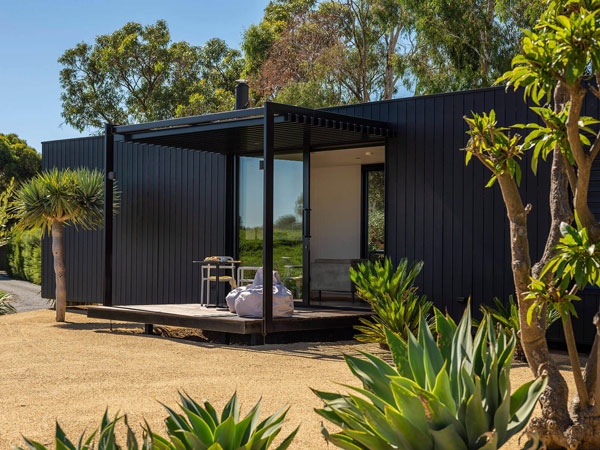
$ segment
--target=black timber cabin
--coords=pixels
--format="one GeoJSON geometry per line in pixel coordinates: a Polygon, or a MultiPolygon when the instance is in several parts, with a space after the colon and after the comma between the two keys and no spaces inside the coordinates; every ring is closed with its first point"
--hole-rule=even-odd
{"type": "MultiPolygon", "coordinates": [[[[68,301],[95,302],[104,305],[87,309],[91,317],[155,324],[195,327],[230,334],[252,335],[252,342],[263,342],[263,336],[288,331],[313,332],[351,326],[364,313],[366,304],[354,296],[347,268],[361,259],[388,256],[396,264],[402,257],[426,263],[418,281],[423,293],[439,308],[459,318],[470,296],[473,310],[497,297],[506,300],[513,291],[507,218],[499,187],[484,188],[491,175],[478,162],[465,166],[466,125],[463,116],[495,109],[500,125],[535,122],[537,118],[520,94],[499,87],[366,103],[315,110],[273,103],[247,109],[247,85],[242,83],[237,87],[235,111],[131,125],[106,127],[104,136],[43,142],[43,168],[89,167],[104,170],[107,191],[115,181],[122,196],[117,214],[112,214],[112,196],[105,206],[105,228],[97,231],[65,230],[68,301]],[[272,319],[270,280],[265,276],[264,318],[244,320],[214,307],[209,315],[196,313],[203,286],[200,266],[192,262],[212,255],[230,255],[246,266],[263,266],[266,273],[275,268],[295,295],[297,312],[293,319],[272,319]]],[[[542,254],[549,225],[549,163],[541,163],[536,177],[525,159],[521,187],[524,201],[534,206],[528,218],[532,258],[542,254]]],[[[590,318],[599,310],[600,290],[588,289],[577,306],[580,318],[574,329],[579,344],[592,344],[595,332],[590,318]]],[[[55,288],[50,239],[42,240],[42,297],[53,298],[55,288]]],[[[590,182],[590,202],[595,213],[600,215],[600,165],[590,182]]],[[[587,97],[582,114],[600,117],[599,102],[587,97]]],[[[548,340],[563,341],[559,327],[553,327],[548,340]]],[[[224,300],[213,292],[212,303],[224,300]]]]}

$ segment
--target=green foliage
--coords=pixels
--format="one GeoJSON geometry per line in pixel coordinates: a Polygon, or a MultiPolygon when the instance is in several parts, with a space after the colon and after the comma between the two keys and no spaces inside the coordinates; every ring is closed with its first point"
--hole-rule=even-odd
{"type": "Polygon", "coordinates": [[[17,312],[13,305],[10,302],[12,298],[10,295],[2,291],[0,291],[0,316],[2,315],[13,314],[17,312]]]}
{"type": "Polygon", "coordinates": [[[511,395],[510,372],[516,340],[514,334],[509,340],[504,332],[496,335],[490,319],[486,317],[479,326],[474,340],[471,334],[471,316],[468,307],[458,326],[448,317],[436,310],[437,343],[425,320],[421,319],[418,335],[410,334],[405,342],[389,331],[387,336],[395,367],[372,355],[363,352],[364,358],[344,356],[351,371],[362,383],[362,388],[348,387],[354,393],[344,394],[313,391],[326,405],[315,412],[342,429],[336,433],[323,432],[327,440],[337,447],[356,450],[362,449],[369,450],[399,448],[410,450],[447,449],[470,449],[493,450],[499,448],[526,426],[538,399],[546,385],[546,379],[539,378],[522,385],[511,395]]]}
{"type": "MultiPolygon", "coordinates": [[[[537,174],[537,168],[540,154],[545,161],[557,145],[570,164],[575,165],[575,161],[569,144],[566,124],[569,112],[569,106],[568,104],[558,112],[549,107],[533,107],[531,108],[541,119],[544,125],[533,123],[525,125],[514,125],[513,128],[525,128],[534,129],[528,135],[523,142],[523,150],[534,149],[531,158],[531,163],[534,174],[537,174]]],[[[593,135],[596,133],[589,127],[600,122],[590,117],[580,117],[579,124],[579,128],[584,133],[580,133],[580,139],[583,144],[587,146],[591,144],[590,140],[586,134],[593,135]]]]}
{"type": "Polygon", "coordinates": [[[219,111],[230,108],[235,81],[240,76],[244,63],[238,50],[230,49],[221,39],[211,39],[203,46],[193,46],[186,42],[172,42],[166,21],[160,20],[154,24],[146,26],[131,22],[110,34],[97,36],[93,44],[83,43],[65,51],[58,61],[63,66],[60,74],[62,113],[66,123],[81,131],[87,128],[101,129],[105,122],[123,124],[172,118],[176,115],[219,111]]]}
{"type": "Polygon", "coordinates": [[[512,69],[499,78],[498,82],[505,82],[516,89],[523,86],[525,97],[530,96],[538,105],[542,100],[549,102],[554,88],[559,80],[563,80],[568,85],[574,86],[583,78],[600,71],[600,56],[597,51],[600,46],[600,18],[597,13],[600,6],[599,0],[575,0],[569,1],[560,0],[550,2],[546,11],[541,17],[533,31],[524,31],[525,36],[521,43],[521,53],[512,59],[512,69]]]}
{"type": "MultiPolygon", "coordinates": [[[[480,310],[489,317],[496,329],[505,333],[510,337],[513,333],[517,338],[517,342],[515,350],[515,359],[524,359],[524,354],[520,339],[520,321],[517,303],[511,295],[507,304],[503,303],[499,298],[493,298],[494,306],[488,305],[482,305],[480,310]]],[[[547,309],[545,325],[547,329],[561,317],[559,313],[551,304],[547,309]]]]}
{"type": "Polygon", "coordinates": [[[542,272],[542,276],[546,273],[551,272],[554,278],[561,280],[561,283],[565,289],[571,282],[575,281],[579,290],[585,289],[588,284],[600,286],[600,249],[597,248],[597,243],[591,239],[587,230],[579,225],[579,230],[564,222],[560,224],[560,229],[562,236],[559,242],[554,248],[557,252],[556,256],[549,261],[542,272]]]}
{"type": "Polygon", "coordinates": [[[10,201],[14,193],[15,186],[14,179],[11,179],[4,191],[0,191],[0,247],[1,247],[7,244],[10,238],[10,227],[13,217],[10,206],[10,201]]]}
{"type": "MultiPolygon", "coordinates": [[[[160,450],[201,449],[227,450],[246,449],[268,449],[281,431],[288,409],[284,408],[259,423],[261,402],[259,401],[244,418],[240,418],[239,406],[236,393],[231,398],[220,415],[216,411],[210,403],[205,401],[202,406],[187,395],[180,395],[182,415],[165,406],[169,414],[166,423],[169,437],[166,439],[152,433],[153,449],[160,450]]],[[[297,432],[297,427],[275,450],[283,450],[289,447],[297,432]]]]}
{"type": "MultiPolygon", "coordinates": [[[[145,430],[141,447],[138,443],[137,439],[128,423],[126,416],[122,417],[116,416],[111,420],[108,415],[108,410],[106,410],[101,421],[100,427],[92,432],[87,438],[84,433],[80,436],[79,440],[74,443],[70,440],[57,422],[55,434],[54,445],[57,450],[120,450],[125,448],[128,450],[152,450],[153,448],[149,433],[149,428],[145,430]],[[121,419],[124,419],[127,432],[126,448],[118,444],[115,428],[121,419]]],[[[14,450],[48,450],[47,447],[37,442],[24,437],[26,448],[17,447],[13,447],[14,450]]]]}
{"type": "Polygon", "coordinates": [[[531,28],[547,3],[543,0],[430,0],[424,1],[408,0],[404,2],[407,6],[412,23],[411,29],[413,46],[407,50],[407,64],[410,74],[409,81],[413,81],[416,94],[454,91],[491,86],[496,78],[510,68],[511,59],[518,52],[522,30],[531,28]]]}
{"type": "Polygon", "coordinates": [[[597,243],[592,240],[586,228],[582,227],[576,215],[577,229],[564,222],[560,224],[561,237],[558,244],[552,249],[556,251],[555,256],[549,260],[540,275],[540,279],[532,279],[529,288],[526,298],[535,300],[530,307],[527,314],[528,322],[531,323],[534,314],[540,312],[543,305],[548,304],[555,308],[561,314],[571,314],[578,317],[572,302],[582,300],[575,294],[580,290],[584,289],[589,284],[600,287],[600,251],[597,247],[597,243]],[[552,275],[547,283],[544,279],[547,274],[552,275]]]}
{"type": "Polygon", "coordinates": [[[506,132],[507,128],[497,126],[495,111],[491,110],[489,114],[484,113],[480,115],[474,112],[472,118],[464,117],[470,129],[467,133],[470,137],[466,149],[466,165],[474,154],[493,174],[486,187],[492,186],[499,175],[507,173],[520,185],[521,173],[519,162],[524,152],[523,146],[519,144],[520,136],[516,134],[512,136],[506,132]]]}
{"type": "Polygon", "coordinates": [[[356,287],[359,297],[368,302],[375,314],[372,319],[361,318],[362,325],[354,327],[362,333],[357,335],[356,339],[365,342],[387,343],[386,329],[402,340],[407,340],[409,333],[417,331],[421,316],[427,317],[432,307],[432,302],[428,301],[424,295],[417,294],[417,288],[414,283],[423,266],[423,262],[417,262],[409,266],[407,258],[403,258],[395,269],[392,264],[390,259],[386,258],[382,261],[360,263],[357,268],[350,268],[350,277],[356,287]]]}
{"type": "Polygon", "coordinates": [[[15,134],[9,134],[7,135],[0,133],[0,194],[6,191],[12,179],[17,184],[25,181],[32,177],[41,170],[41,155],[34,149],[27,145],[26,141],[21,139],[15,134]]]}
{"type": "Polygon", "coordinates": [[[41,284],[41,232],[38,228],[37,230],[16,230],[11,233],[11,237],[7,246],[8,272],[12,277],[29,281],[35,284],[41,284]]]}
{"type": "MultiPolygon", "coordinates": [[[[19,221],[18,228],[23,229],[38,228],[45,232],[49,232],[54,220],[86,229],[94,229],[103,223],[104,192],[104,176],[98,170],[80,169],[66,169],[62,170],[54,169],[42,172],[28,182],[23,184],[18,191],[14,203],[15,216],[19,221]]],[[[118,207],[118,194],[115,187],[115,201],[118,207]]]]}
{"type": "MultiPolygon", "coordinates": [[[[165,420],[168,436],[164,437],[151,431],[147,424],[140,444],[129,424],[126,417],[115,416],[111,421],[106,410],[99,427],[87,438],[84,433],[75,446],[56,423],[55,444],[57,450],[155,450],[266,450],[270,448],[277,450],[284,450],[289,447],[297,432],[298,427],[277,446],[273,448],[273,442],[279,434],[284,423],[288,410],[284,408],[260,422],[260,400],[242,420],[236,394],[234,394],[220,415],[207,400],[200,404],[187,395],[180,394],[182,415],[165,406],[169,415],[165,420]],[[120,446],[115,431],[115,427],[121,419],[124,419],[126,430],[126,446],[120,446]]],[[[24,437],[28,450],[47,450],[45,446],[24,437]]],[[[16,446],[14,450],[24,450],[16,446]]]]}

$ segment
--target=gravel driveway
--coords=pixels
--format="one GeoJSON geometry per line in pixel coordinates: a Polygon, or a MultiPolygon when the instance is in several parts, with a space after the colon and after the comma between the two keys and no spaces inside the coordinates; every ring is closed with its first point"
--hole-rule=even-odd
{"type": "Polygon", "coordinates": [[[48,309],[49,307],[46,299],[41,298],[41,286],[25,281],[12,279],[7,276],[6,272],[0,271],[0,290],[10,294],[13,298],[12,304],[16,308],[17,312],[34,311],[32,310],[48,309]]]}

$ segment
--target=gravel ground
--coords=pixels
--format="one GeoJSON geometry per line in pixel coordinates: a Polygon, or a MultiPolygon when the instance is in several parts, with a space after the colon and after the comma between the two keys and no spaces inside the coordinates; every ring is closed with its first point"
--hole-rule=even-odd
{"type": "Polygon", "coordinates": [[[41,298],[41,286],[25,281],[12,279],[7,276],[6,272],[0,271],[0,290],[10,294],[13,298],[12,304],[16,308],[17,312],[23,312],[44,309],[48,309],[49,306],[46,299],[41,298]]]}
{"type": "MultiPolygon", "coordinates": [[[[238,390],[244,414],[259,398],[263,398],[263,414],[273,413],[286,403],[292,407],[283,433],[288,433],[300,423],[301,429],[291,449],[328,449],[320,434],[321,420],[312,410],[321,404],[308,387],[324,390],[347,390],[333,383],[357,384],[342,358],[343,353],[355,354],[360,350],[383,354],[376,346],[353,342],[331,343],[304,343],[255,347],[228,346],[141,335],[142,329],[131,325],[112,323],[90,319],[79,313],[67,312],[67,323],[55,324],[53,311],[40,310],[0,317],[0,450],[22,442],[21,434],[49,445],[52,441],[55,420],[59,421],[70,437],[75,438],[84,430],[90,431],[97,426],[106,407],[110,406],[110,413],[127,413],[131,424],[142,424],[144,417],[153,429],[164,433],[163,421],[165,413],[158,401],[175,407],[178,390],[184,390],[198,400],[207,398],[221,409],[233,392],[238,390]]],[[[524,364],[516,364],[512,373],[513,389],[531,378],[530,372],[524,364]]],[[[504,449],[517,450],[516,442],[510,442],[504,449]]]]}

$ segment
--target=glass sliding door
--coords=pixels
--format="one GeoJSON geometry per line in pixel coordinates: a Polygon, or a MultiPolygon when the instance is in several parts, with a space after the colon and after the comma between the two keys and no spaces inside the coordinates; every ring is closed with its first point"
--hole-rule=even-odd
{"type": "MultiPolygon", "coordinates": [[[[276,155],[274,163],[274,230],[273,234],[274,248],[274,269],[278,271],[282,280],[292,292],[295,298],[302,298],[302,275],[303,253],[302,231],[303,211],[303,166],[302,153],[286,155],[276,155]]],[[[263,236],[263,180],[262,157],[240,157],[239,168],[238,203],[239,257],[243,266],[262,266],[263,236]]]]}

